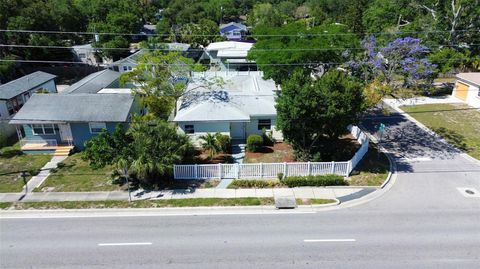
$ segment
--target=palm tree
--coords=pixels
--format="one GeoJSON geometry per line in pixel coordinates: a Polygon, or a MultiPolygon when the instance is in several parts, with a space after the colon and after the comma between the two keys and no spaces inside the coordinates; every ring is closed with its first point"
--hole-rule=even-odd
{"type": "Polygon", "coordinates": [[[210,160],[212,160],[214,155],[216,155],[218,151],[219,150],[217,141],[216,140],[216,136],[210,133],[205,134],[207,135],[203,135],[199,137],[200,139],[204,141],[202,144],[203,149],[209,151],[209,156],[210,160]]]}

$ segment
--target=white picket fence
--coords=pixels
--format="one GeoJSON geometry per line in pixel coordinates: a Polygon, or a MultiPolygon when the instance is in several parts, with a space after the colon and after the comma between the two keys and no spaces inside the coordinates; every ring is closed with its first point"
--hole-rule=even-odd
{"type": "Polygon", "coordinates": [[[348,176],[368,151],[368,147],[369,141],[365,134],[356,126],[349,126],[349,130],[361,145],[360,149],[356,153],[351,160],[339,162],[306,162],[284,163],[260,163],[238,164],[222,164],[192,165],[174,165],[174,178],[187,180],[196,179],[262,179],[277,178],[278,173],[282,173],[286,176],[296,176],[319,175],[334,174],[342,176],[348,176]]]}

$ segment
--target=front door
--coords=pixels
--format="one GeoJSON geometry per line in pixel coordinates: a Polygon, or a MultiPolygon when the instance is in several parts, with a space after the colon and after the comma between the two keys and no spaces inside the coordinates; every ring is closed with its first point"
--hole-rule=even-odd
{"type": "Polygon", "coordinates": [[[233,122],[231,123],[230,124],[230,135],[232,139],[245,139],[245,123],[243,122],[233,122]]]}
{"type": "Polygon", "coordinates": [[[73,139],[71,129],[69,124],[58,124],[60,137],[63,143],[64,142],[71,142],[73,139]]]}

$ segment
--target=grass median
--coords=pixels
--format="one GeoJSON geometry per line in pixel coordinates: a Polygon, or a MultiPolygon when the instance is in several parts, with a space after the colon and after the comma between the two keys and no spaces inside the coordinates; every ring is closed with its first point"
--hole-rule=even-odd
{"type": "Polygon", "coordinates": [[[121,208],[154,208],[177,207],[189,207],[212,206],[249,206],[272,205],[274,204],[274,198],[263,198],[248,197],[244,198],[202,198],[180,199],[158,200],[142,200],[130,202],[126,201],[72,201],[50,202],[22,202],[0,203],[0,209],[15,209],[19,210],[28,209],[88,209],[121,208]]]}
{"type": "Polygon", "coordinates": [[[296,200],[297,205],[311,205],[328,204],[337,203],[337,201],[333,199],[316,199],[310,198],[306,199],[298,198],[296,200]]]}

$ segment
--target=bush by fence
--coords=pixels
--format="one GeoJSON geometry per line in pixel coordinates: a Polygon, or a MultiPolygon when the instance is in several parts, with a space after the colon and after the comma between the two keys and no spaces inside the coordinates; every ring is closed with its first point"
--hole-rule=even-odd
{"type": "Polygon", "coordinates": [[[297,176],[287,177],[281,181],[285,185],[289,187],[313,186],[341,186],[348,185],[342,176],[334,175],[318,175],[316,176],[297,176]]]}

